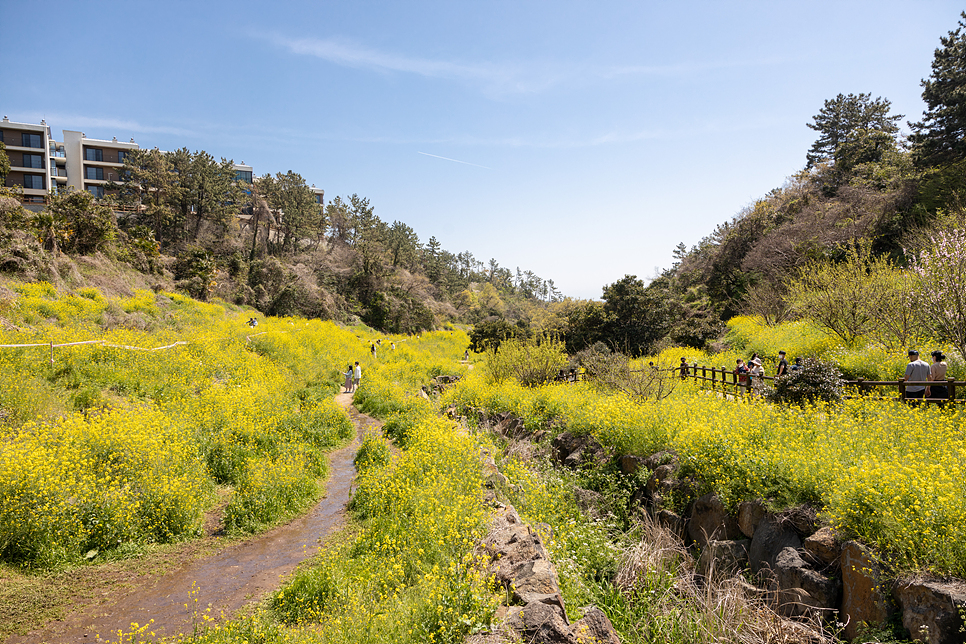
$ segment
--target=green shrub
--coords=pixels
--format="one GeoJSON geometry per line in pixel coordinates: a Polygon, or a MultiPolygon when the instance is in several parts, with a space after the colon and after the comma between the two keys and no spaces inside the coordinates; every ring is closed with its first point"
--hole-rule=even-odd
{"type": "Polygon", "coordinates": [[[792,371],[786,376],[778,377],[773,381],[774,389],[769,391],[768,398],[774,402],[798,404],[817,401],[836,402],[842,399],[843,394],[842,375],[836,366],[829,362],[814,358],[804,358],[801,369],[792,371]]]}

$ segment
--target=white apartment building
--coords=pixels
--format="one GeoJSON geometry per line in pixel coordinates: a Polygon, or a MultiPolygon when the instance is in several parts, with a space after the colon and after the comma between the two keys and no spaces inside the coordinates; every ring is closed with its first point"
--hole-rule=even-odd
{"type": "MultiPolygon", "coordinates": [[[[99,198],[104,197],[106,187],[111,181],[120,182],[125,155],[140,148],[133,138],[128,142],[88,138],[84,132],[63,129],[63,141],[54,141],[49,125],[42,120],[40,124],[18,123],[4,116],[0,126],[0,139],[5,145],[11,169],[3,184],[8,187],[19,186],[23,188],[23,200],[27,205],[36,204],[35,209],[42,207],[49,193],[70,188],[89,191],[99,198]]],[[[237,179],[252,185],[254,177],[253,167],[242,163],[234,165],[237,179]]],[[[324,207],[324,191],[313,184],[311,188],[317,202],[324,207]]]]}

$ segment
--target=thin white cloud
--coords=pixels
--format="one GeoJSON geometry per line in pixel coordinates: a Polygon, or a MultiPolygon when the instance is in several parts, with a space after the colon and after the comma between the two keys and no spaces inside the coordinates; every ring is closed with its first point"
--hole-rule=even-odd
{"type": "Polygon", "coordinates": [[[418,152],[418,154],[435,158],[449,161],[472,166],[481,168],[490,170],[491,168],[484,166],[468,162],[437,155],[423,152],[418,152]]]}
{"type": "Polygon", "coordinates": [[[559,81],[558,75],[547,70],[530,69],[512,64],[470,63],[415,57],[375,50],[342,38],[290,38],[277,33],[271,33],[266,35],[256,34],[255,37],[264,39],[274,45],[297,55],[311,56],[338,65],[381,72],[397,72],[477,84],[489,93],[529,93],[543,90],[559,81]]]}
{"type": "Polygon", "coordinates": [[[376,50],[344,38],[291,37],[275,32],[266,34],[251,32],[251,37],[264,40],[295,55],[314,57],[337,65],[386,73],[403,73],[468,83],[478,85],[485,93],[498,95],[536,93],[564,84],[578,85],[599,80],[615,80],[624,78],[688,76],[710,71],[757,66],[770,66],[783,64],[788,61],[768,59],[744,60],[720,60],[676,63],[663,65],[607,65],[564,63],[529,62],[525,64],[503,62],[472,63],[410,56],[376,50]]]}

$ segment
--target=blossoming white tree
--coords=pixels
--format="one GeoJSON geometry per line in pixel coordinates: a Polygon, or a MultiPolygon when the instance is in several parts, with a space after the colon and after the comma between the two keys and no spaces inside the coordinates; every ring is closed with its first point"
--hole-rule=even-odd
{"type": "Polygon", "coordinates": [[[966,357],[966,228],[955,228],[938,232],[930,237],[931,244],[912,259],[911,266],[917,277],[918,291],[922,296],[921,303],[926,325],[935,335],[938,340],[951,342],[962,356],[966,357]]]}

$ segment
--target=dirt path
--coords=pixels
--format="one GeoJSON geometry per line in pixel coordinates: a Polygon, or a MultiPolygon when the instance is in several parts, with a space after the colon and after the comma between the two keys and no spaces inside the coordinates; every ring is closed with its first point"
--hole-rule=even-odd
{"type": "Polygon", "coordinates": [[[131,632],[131,623],[146,624],[153,619],[150,629],[158,636],[170,636],[193,631],[193,614],[210,609],[210,616],[230,615],[247,605],[258,601],[279,586],[282,578],[293,571],[298,564],[318,552],[320,541],[343,523],[345,507],[355,473],[352,460],[367,429],[379,427],[378,421],[357,412],[351,405],[351,394],[340,394],[335,399],[348,410],[357,431],[352,444],[330,454],[330,475],[326,482],[326,495],[312,510],[291,522],[248,540],[230,545],[208,557],[192,561],[159,577],[136,578],[126,589],[125,595],[107,597],[99,604],[86,607],[62,621],[54,622],[25,635],[8,638],[8,643],[65,642],[92,642],[117,639],[117,631],[131,632]]]}

